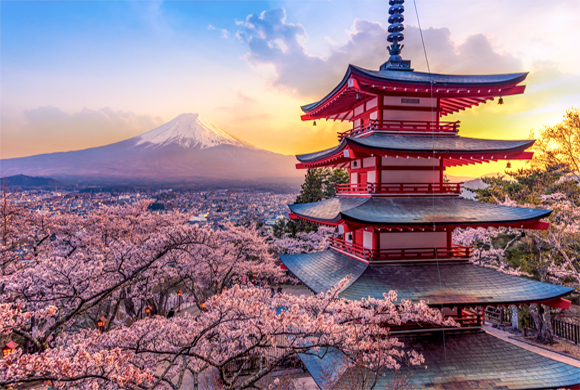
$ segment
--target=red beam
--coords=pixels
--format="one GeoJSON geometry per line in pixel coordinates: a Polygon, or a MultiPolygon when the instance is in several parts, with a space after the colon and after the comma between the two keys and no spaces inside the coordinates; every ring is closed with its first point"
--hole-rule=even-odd
{"type": "Polygon", "coordinates": [[[563,309],[564,310],[569,310],[571,306],[571,301],[561,298],[551,300],[542,302],[544,304],[550,307],[563,309]]]}

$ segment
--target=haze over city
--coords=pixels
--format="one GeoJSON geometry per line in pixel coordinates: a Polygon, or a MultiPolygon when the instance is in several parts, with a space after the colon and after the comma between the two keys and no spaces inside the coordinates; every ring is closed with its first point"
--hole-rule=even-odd
{"type": "MultiPolygon", "coordinates": [[[[317,100],[341,79],[349,62],[373,70],[388,58],[386,37],[388,2],[170,2],[2,2],[1,81],[2,158],[81,149],[113,143],[144,133],[186,112],[201,113],[228,132],[260,148],[288,155],[306,153],[336,144],[336,131],[350,127],[347,122],[300,122],[300,106],[317,100]]],[[[500,107],[495,101],[444,118],[461,121],[463,135],[485,138],[526,139],[530,131],[559,122],[565,110],[580,101],[579,51],[572,49],[580,37],[580,30],[575,20],[580,11],[578,1],[556,2],[547,7],[545,1],[416,2],[431,72],[445,73],[506,73],[528,71],[526,94],[508,97],[500,107]]],[[[416,70],[427,71],[414,5],[407,4],[404,54],[416,70]]],[[[505,162],[448,169],[450,175],[474,177],[504,170],[505,162]]]]}

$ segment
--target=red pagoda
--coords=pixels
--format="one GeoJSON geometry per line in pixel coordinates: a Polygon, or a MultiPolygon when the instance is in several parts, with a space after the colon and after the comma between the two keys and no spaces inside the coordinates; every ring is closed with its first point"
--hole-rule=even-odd
{"type": "MultiPolygon", "coordinates": [[[[350,276],[349,284],[339,293],[342,297],[355,300],[370,296],[381,298],[384,292],[397,289],[399,299],[424,300],[461,324],[459,329],[440,329],[409,325],[400,329],[391,329],[409,346],[423,353],[428,369],[415,369],[410,379],[415,388],[456,389],[523,389],[580,388],[580,369],[538,355],[497,338],[481,330],[484,307],[537,303],[566,308],[570,302],[560,299],[574,289],[516,277],[469,262],[470,248],[452,244],[452,233],[455,228],[508,227],[531,229],[547,229],[549,224],[541,220],[551,214],[550,210],[509,207],[478,202],[460,197],[463,184],[444,182],[444,170],[449,167],[503,160],[530,159],[533,140],[511,141],[469,138],[458,136],[460,122],[442,121],[444,116],[499,98],[499,104],[506,96],[524,93],[526,73],[490,75],[446,75],[413,71],[410,61],[400,58],[403,36],[403,0],[390,0],[388,37],[390,58],[379,70],[368,70],[350,64],[341,82],[320,101],[302,107],[304,120],[338,120],[352,122],[352,129],[338,134],[339,144],[333,148],[298,156],[298,168],[334,167],[347,168],[351,183],[337,186],[337,196],[320,202],[290,205],[290,217],[337,228],[338,236],[332,239],[331,249],[323,252],[281,256],[284,265],[315,293],[326,291],[343,278],[350,276]]],[[[319,386],[327,388],[328,375],[322,375],[325,367],[339,367],[340,353],[331,350],[320,359],[308,354],[300,357],[319,386]]],[[[335,373],[336,388],[341,388],[341,377],[347,373],[335,373]]],[[[390,381],[387,372],[381,381],[390,381]]]]}

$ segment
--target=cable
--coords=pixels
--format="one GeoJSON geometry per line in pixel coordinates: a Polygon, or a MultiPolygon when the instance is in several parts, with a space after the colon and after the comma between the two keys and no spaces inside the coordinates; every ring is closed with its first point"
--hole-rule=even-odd
{"type": "MultiPolygon", "coordinates": [[[[413,0],[416,15],[422,43],[424,54],[429,75],[430,87],[431,109],[431,121],[433,124],[435,117],[434,118],[433,100],[433,82],[423,35],[417,8],[416,0],[413,0]]],[[[441,277],[441,273],[439,265],[437,250],[437,244],[436,225],[434,221],[433,226],[434,239],[433,239],[435,251],[434,251],[438,274],[441,294],[443,291],[441,277]]],[[[445,365],[447,366],[446,342],[445,337],[445,332],[444,328],[442,332],[443,338],[445,365]]],[[[435,140],[434,131],[432,131],[432,144],[433,158],[435,161],[435,140]]],[[[433,218],[435,215],[435,191],[433,188],[432,201],[432,208],[433,218]]],[[[432,176],[433,186],[435,183],[435,165],[433,165],[432,176]]],[[[442,169],[443,159],[442,158],[439,168],[442,169]]],[[[441,303],[441,311],[443,311],[443,303],[441,303]]],[[[440,186],[444,185],[441,181],[440,186]]],[[[441,179],[441,173],[440,175],[440,181],[441,179]]],[[[459,307],[456,309],[460,310],[459,307]]]]}

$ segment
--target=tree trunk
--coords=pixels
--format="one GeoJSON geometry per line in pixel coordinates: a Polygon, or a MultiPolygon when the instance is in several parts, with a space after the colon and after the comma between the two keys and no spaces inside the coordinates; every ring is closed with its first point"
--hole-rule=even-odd
{"type": "Polygon", "coordinates": [[[543,325],[541,333],[541,339],[543,342],[553,344],[554,340],[553,330],[551,320],[550,308],[546,305],[542,305],[543,311],[542,319],[543,325]]]}
{"type": "Polygon", "coordinates": [[[536,329],[537,333],[536,339],[543,343],[553,343],[553,332],[551,322],[550,311],[549,307],[544,305],[532,304],[530,307],[530,314],[535,324],[536,329]]]}

